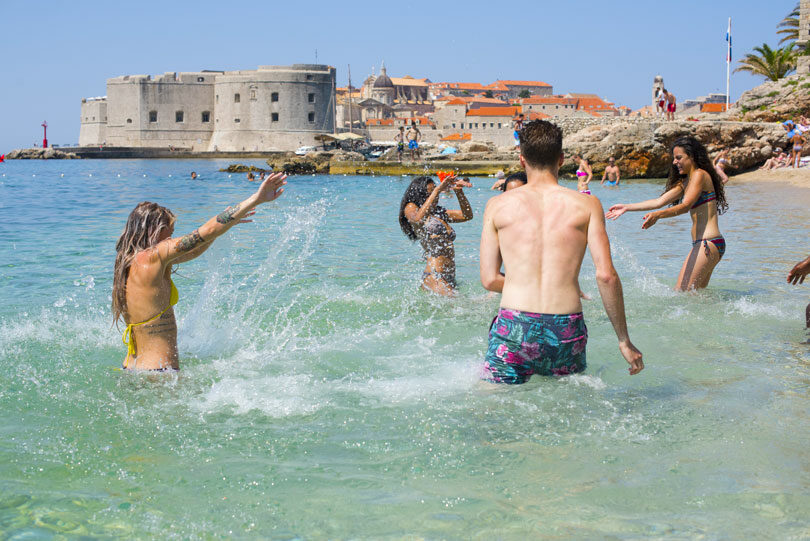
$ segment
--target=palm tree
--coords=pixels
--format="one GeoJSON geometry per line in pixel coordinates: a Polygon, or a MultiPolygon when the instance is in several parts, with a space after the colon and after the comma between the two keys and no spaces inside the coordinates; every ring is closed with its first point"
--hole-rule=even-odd
{"type": "Polygon", "coordinates": [[[743,59],[739,61],[739,66],[734,72],[746,71],[756,75],[760,75],[772,81],[776,81],[794,71],[796,67],[796,57],[790,47],[771,49],[766,43],[761,46],[754,47],[754,51],[759,54],[747,54],[743,59]]]}
{"type": "Polygon", "coordinates": [[[794,43],[798,40],[799,36],[800,5],[798,2],[795,7],[776,27],[781,29],[776,32],[783,36],[779,43],[780,45],[784,43],[790,43],[790,48],[792,48],[794,43]]]}

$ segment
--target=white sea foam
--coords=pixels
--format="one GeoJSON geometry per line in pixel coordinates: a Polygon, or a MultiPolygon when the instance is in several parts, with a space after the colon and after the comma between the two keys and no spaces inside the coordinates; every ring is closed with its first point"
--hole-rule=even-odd
{"type": "Polygon", "coordinates": [[[749,317],[762,315],[777,318],[786,317],[785,312],[778,307],[774,305],[756,301],[749,297],[742,297],[728,304],[726,308],[726,314],[738,313],[749,317]]]}

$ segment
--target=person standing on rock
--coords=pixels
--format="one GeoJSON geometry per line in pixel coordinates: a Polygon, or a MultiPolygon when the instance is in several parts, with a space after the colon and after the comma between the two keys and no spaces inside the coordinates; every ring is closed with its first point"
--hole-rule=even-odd
{"type": "Polygon", "coordinates": [[[676,97],[670,92],[665,89],[664,88],[664,92],[666,96],[667,106],[667,120],[673,121],[675,120],[676,104],[676,97]]]}
{"type": "Polygon", "coordinates": [[[615,159],[610,156],[608,165],[605,170],[600,185],[604,185],[618,187],[620,180],[620,171],[618,167],[615,163],[615,159]]]}
{"type": "Polygon", "coordinates": [[[415,156],[418,155],[419,143],[421,140],[421,133],[416,124],[416,121],[413,121],[410,128],[407,133],[408,146],[410,151],[411,161],[415,160],[415,156]]]}
{"type": "Polygon", "coordinates": [[[706,288],[714,269],[725,253],[726,243],[719,230],[718,217],[728,209],[722,181],[712,165],[705,147],[694,137],[688,136],[677,139],[672,146],[673,161],[664,193],[656,199],[630,204],[619,204],[611,206],[605,217],[615,220],[627,211],[647,211],[671,205],[667,209],[645,214],[642,229],[650,229],[659,219],[677,216],[689,212],[692,220],[692,247],[682,266],[675,289],[681,291],[706,288]]]}
{"type": "Polygon", "coordinates": [[[800,167],[802,151],[805,143],[805,138],[798,130],[794,130],[792,138],[790,140],[792,144],[791,157],[790,161],[791,167],[796,168],[800,167]]]}
{"type": "Polygon", "coordinates": [[[519,138],[519,134],[522,129],[524,121],[524,114],[520,114],[513,120],[513,134],[515,141],[515,147],[518,147],[520,143],[519,138]]]}
{"type": "Polygon", "coordinates": [[[659,88],[657,93],[656,100],[656,118],[665,118],[666,110],[666,94],[664,88],[659,88]]]}
{"type": "Polygon", "coordinates": [[[404,127],[400,125],[399,131],[393,140],[397,143],[397,150],[398,162],[401,163],[402,161],[402,157],[404,150],[406,138],[405,136],[404,127]]]}

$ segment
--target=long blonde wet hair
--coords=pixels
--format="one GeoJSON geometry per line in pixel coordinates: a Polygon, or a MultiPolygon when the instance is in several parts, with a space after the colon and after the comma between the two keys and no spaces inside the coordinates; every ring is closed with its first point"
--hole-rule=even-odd
{"type": "Polygon", "coordinates": [[[112,313],[115,324],[127,309],[126,294],[126,284],[130,267],[135,256],[138,252],[156,246],[163,230],[171,230],[175,222],[175,216],[170,210],[155,203],[143,202],[137,205],[130,214],[123,232],[116,245],[117,252],[114,269],[114,275],[112,297],[112,313]]]}

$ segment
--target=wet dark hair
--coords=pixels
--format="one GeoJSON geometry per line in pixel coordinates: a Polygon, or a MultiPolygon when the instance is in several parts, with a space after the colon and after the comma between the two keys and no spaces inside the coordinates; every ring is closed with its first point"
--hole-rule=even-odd
{"type": "MultiPolygon", "coordinates": [[[[718,214],[723,214],[728,208],[728,204],[725,197],[724,186],[711,161],[704,145],[694,137],[688,136],[684,136],[675,140],[671,147],[671,153],[677,147],[682,148],[687,156],[694,162],[696,168],[701,169],[707,173],[711,178],[716,199],[716,205],[718,214]]],[[[681,175],[674,163],[671,166],[669,175],[664,192],[667,192],[679,184],[684,184],[684,189],[689,180],[686,175],[681,175]]]]}
{"type": "MultiPolygon", "coordinates": [[[[420,176],[413,179],[403,195],[401,202],[399,216],[399,223],[402,231],[410,240],[414,241],[418,239],[412,225],[405,215],[405,208],[409,203],[413,203],[420,209],[431,194],[427,187],[429,183],[436,185],[435,181],[430,177],[426,176],[420,176]]],[[[445,210],[437,205],[430,213],[440,215],[445,210]]]]}
{"type": "Polygon", "coordinates": [[[525,172],[521,171],[516,173],[511,174],[505,178],[504,182],[501,184],[500,189],[505,192],[509,183],[515,181],[519,181],[526,185],[527,181],[527,176],[525,172]]]}
{"type": "Polygon", "coordinates": [[[562,130],[554,124],[543,120],[534,120],[525,124],[519,134],[520,152],[528,164],[535,168],[546,169],[551,169],[557,166],[562,150],[562,130]]]}

